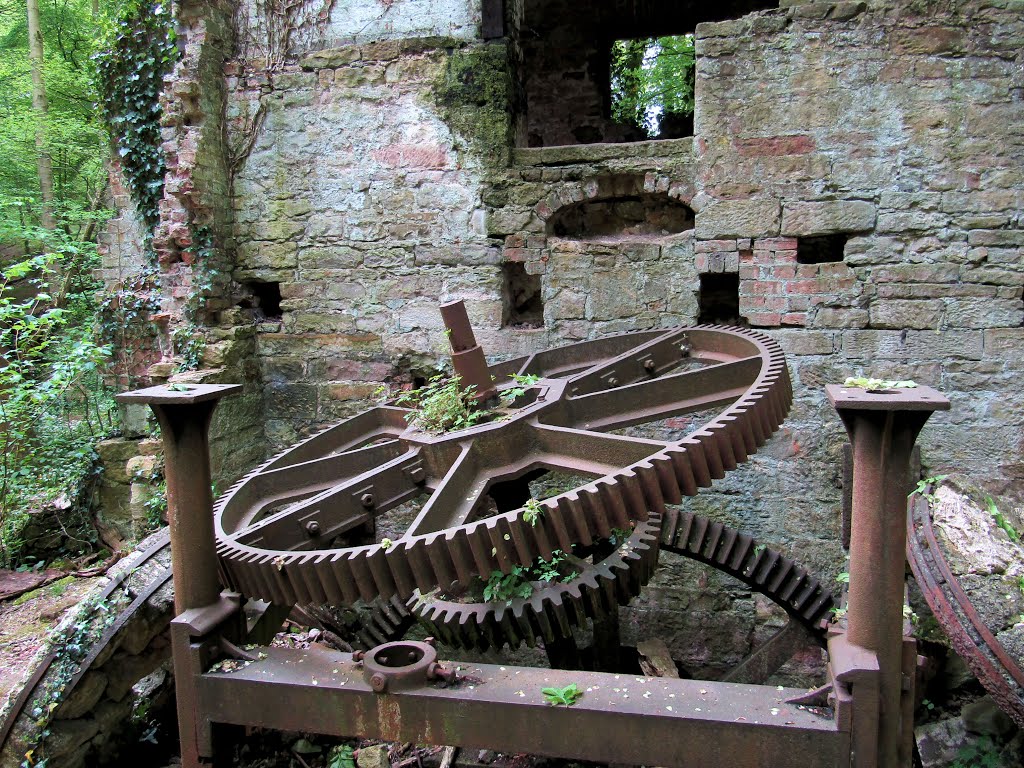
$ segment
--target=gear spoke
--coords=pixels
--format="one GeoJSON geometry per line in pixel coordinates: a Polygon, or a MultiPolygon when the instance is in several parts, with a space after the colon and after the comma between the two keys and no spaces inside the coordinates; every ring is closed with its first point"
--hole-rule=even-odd
{"type": "Polygon", "coordinates": [[[458,456],[449,468],[428,501],[408,529],[405,538],[411,537],[465,524],[470,520],[487,487],[488,479],[486,475],[481,475],[471,443],[463,446],[458,456]]]}
{"type": "Polygon", "coordinates": [[[545,463],[557,468],[597,477],[616,473],[619,469],[632,465],[669,447],[669,443],[660,441],[614,435],[553,425],[535,424],[534,429],[537,441],[537,450],[544,458],[545,463]]]}
{"type": "MultiPolygon", "coordinates": [[[[371,517],[414,497],[423,491],[413,470],[422,469],[418,449],[412,449],[379,465],[375,463],[365,471],[351,476],[340,483],[335,480],[324,490],[314,493],[272,516],[248,526],[235,537],[240,544],[254,547],[272,541],[282,549],[291,551],[315,547],[368,521],[371,517]]],[[[356,452],[368,457],[391,446],[387,444],[322,460],[351,458],[356,452]]],[[[265,475],[269,477],[295,468],[289,468],[265,475]]]]}
{"type": "Polygon", "coordinates": [[[692,370],[569,398],[569,424],[578,428],[593,431],[606,431],[733,403],[751,387],[761,370],[762,364],[761,358],[752,356],[734,361],[715,364],[692,370]]]}

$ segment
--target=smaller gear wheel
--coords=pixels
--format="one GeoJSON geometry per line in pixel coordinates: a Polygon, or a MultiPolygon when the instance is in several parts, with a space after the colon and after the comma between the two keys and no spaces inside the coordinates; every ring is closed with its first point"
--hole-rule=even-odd
{"type": "Polygon", "coordinates": [[[539,585],[530,597],[515,599],[508,603],[462,603],[434,598],[416,591],[407,603],[408,609],[442,642],[462,648],[484,650],[508,644],[513,649],[524,643],[533,648],[539,639],[548,643],[571,636],[572,627],[583,625],[587,619],[600,619],[608,616],[617,605],[625,605],[635,598],[653,574],[657,565],[662,518],[652,513],[647,521],[637,522],[630,536],[608,556],[595,563],[586,565],[570,582],[539,585]]]}

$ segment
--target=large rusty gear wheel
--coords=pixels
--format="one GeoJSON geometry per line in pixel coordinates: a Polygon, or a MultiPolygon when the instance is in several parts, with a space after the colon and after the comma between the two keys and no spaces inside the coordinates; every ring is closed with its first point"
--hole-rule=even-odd
{"type": "Polygon", "coordinates": [[[540,585],[530,597],[515,599],[507,603],[462,603],[416,592],[406,604],[412,613],[440,640],[450,645],[476,650],[497,649],[507,644],[514,649],[524,642],[533,648],[539,638],[546,643],[571,636],[571,627],[584,625],[587,619],[600,619],[610,614],[617,605],[625,605],[638,595],[656,570],[661,517],[653,513],[646,522],[638,522],[630,535],[606,557],[586,566],[571,580],[540,585]]]}
{"type": "Polygon", "coordinates": [[[338,604],[431,590],[550,557],[553,551],[608,538],[614,528],[628,528],[705,487],[752,454],[782,422],[792,398],[783,352],[772,339],[753,330],[699,326],[628,333],[561,347],[490,367],[489,372],[501,386],[513,374],[539,376],[510,418],[442,435],[425,434],[405,423],[410,410],[391,405],[374,408],[302,442],[278,455],[231,488],[218,504],[214,516],[222,567],[227,583],[246,594],[281,604],[328,602],[338,604]],[[537,469],[562,470],[594,478],[587,484],[542,502],[543,514],[534,525],[524,520],[522,506],[477,520],[479,503],[492,486],[513,480],[537,469]],[[332,547],[334,538],[425,492],[431,496],[407,532],[392,546],[332,547]],[[725,407],[718,416],[680,441],[668,442],[615,435],[610,431],[714,407],[725,407]],[[697,362],[701,367],[675,370],[697,362]]]}

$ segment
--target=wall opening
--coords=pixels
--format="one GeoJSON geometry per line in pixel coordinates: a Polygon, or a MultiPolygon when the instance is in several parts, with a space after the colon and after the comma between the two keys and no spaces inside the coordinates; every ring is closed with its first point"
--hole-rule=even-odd
{"type": "Polygon", "coordinates": [[[688,206],[664,194],[635,194],[611,198],[579,202],[563,207],[550,217],[547,223],[547,233],[554,236],[591,241],[637,240],[652,239],[693,229],[694,223],[694,213],[688,206]]]}
{"type": "Polygon", "coordinates": [[[243,284],[253,293],[251,297],[241,302],[238,306],[255,309],[260,319],[271,320],[278,320],[282,318],[280,282],[249,281],[243,284]]]}
{"type": "Polygon", "coordinates": [[[801,237],[797,238],[797,262],[803,264],[817,264],[843,261],[846,242],[850,236],[846,234],[832,234],[826,235],[801,237]]]}
{"type": "Polygon", "coordinates": [[[502,292],[503,300],[502,327],[541,328],[544,324],[543,307],[540,275],[528,274],[522,262],[509,262],[502,265],[502,292]]]}
{"type": "Polygon", "coordinates": [[[693,34],[616,40],[611,45],[609,83],[610,116],[615,123],[631,126],[643,132],[646,138],[657,139],[681,138],[693,135],[694,98],[696,69],[693,34]]]}
{"type": "Polygon", "coordinates": [[[739,325],[744,324],[739,312],[739,275],[735,273],[704,273],[699,275],[700,285],[698,323],[709,323],[729,325],[739,325]]]}
{"type": "Polygon", "coordinates": [[[580,5],[557,0],[524,0],[522,16],[510,33],[517,42],[514,59],[519,69],[517,89],[524,95],[526,116],[521,120],[517,144],[534,147],[676,138],[692,134],[693,34],[698,23],[734,19],[754,11],[778,7],[778,0],[723,0],[718,4],[646,0],[624,3],[619,0],[601,0],[587,4],[585,13],[580,13],[580,5]],[[666,82],[682,86],[665,89],[666,82]]]}

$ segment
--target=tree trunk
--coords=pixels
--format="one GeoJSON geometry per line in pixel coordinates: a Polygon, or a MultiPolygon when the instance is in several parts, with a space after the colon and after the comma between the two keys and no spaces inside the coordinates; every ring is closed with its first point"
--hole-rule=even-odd
{"type": "Polygon", "coordinates": [[[52,164],[47,145],[46,134],[46,124],[48,108],[44,78],[43,37],[41,32],[38,0],[27,0],[26,4],[29,42],[29,54],[31,70],[33,108],[36,114],[35,140],[37,152],[37,167],[42,204],[41,223],[45,229],[55,229],[53,179],[52,164]]]}

